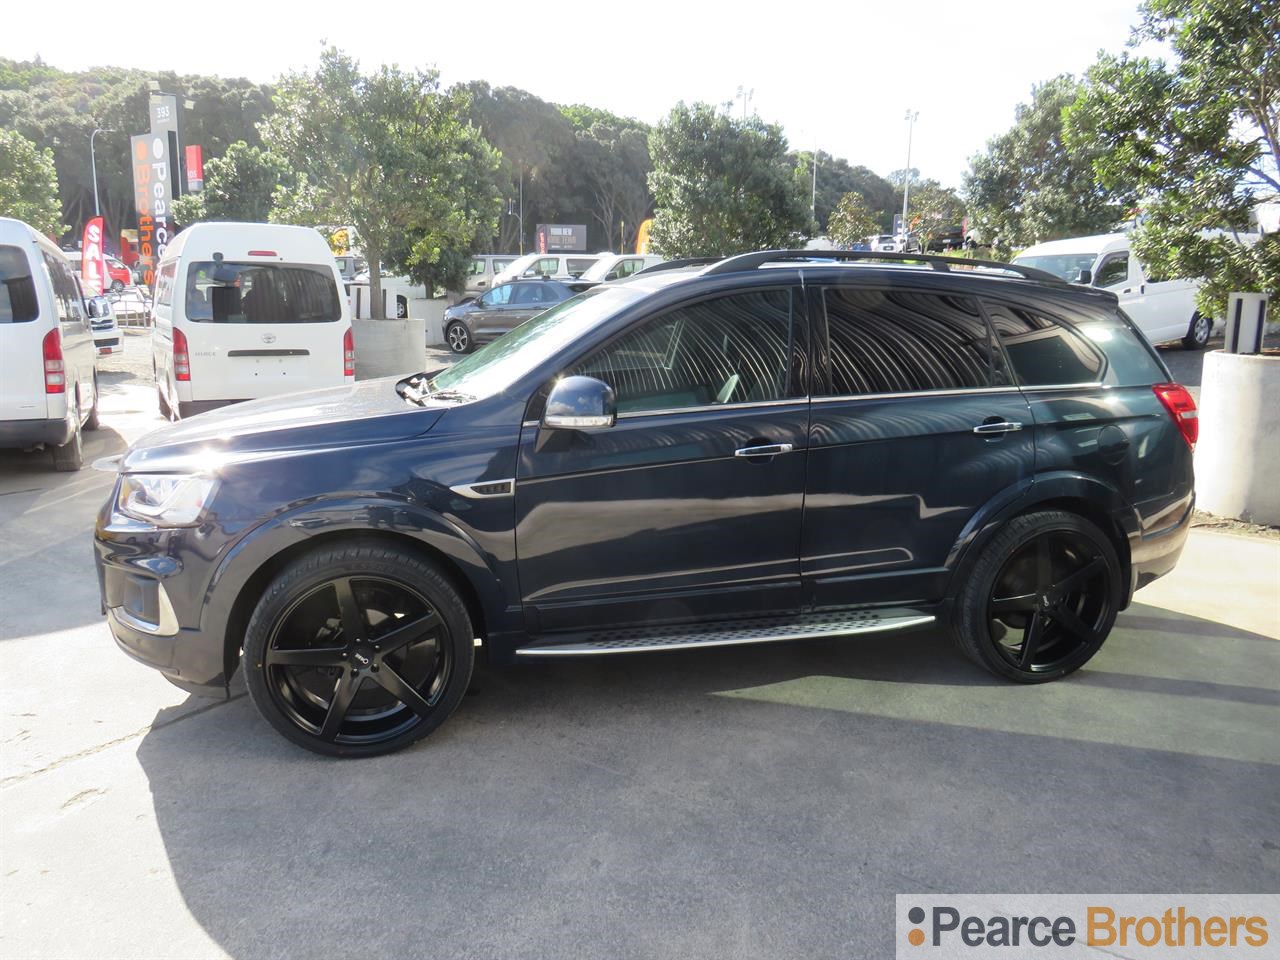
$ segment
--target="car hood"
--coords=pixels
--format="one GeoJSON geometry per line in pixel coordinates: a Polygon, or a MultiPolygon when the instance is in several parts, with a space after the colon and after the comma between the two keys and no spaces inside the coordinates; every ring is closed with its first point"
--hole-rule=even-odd
{"type": "Polygon", "coordinates": [[[333,388],[290,394],[235,404],[161,428],[141,438],[123,455],[121,469],[127,472],[187,471],[212,468],[222,463],[246,459],[255,459],[295,450],[362,445],[410,438],[427,432],[453,403],[442,401],[418,406],[400,396],[396,390],[397,378],[381,378],[333,388]]]}

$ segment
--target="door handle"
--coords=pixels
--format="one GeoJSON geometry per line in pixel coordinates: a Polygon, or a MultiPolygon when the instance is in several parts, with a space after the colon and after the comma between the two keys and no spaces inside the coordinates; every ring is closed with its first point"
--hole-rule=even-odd
{"type": "Polygon", "coordinates": [[[1013,422],[1005,421],[1003,422],[984,423],[973,428],[973,433],[981,435],[1001,434],[1018,431],[1022,430],[1023,426],[1022,422],[1013,422]]]}
{"type": "Polygon", "coordinates": [[[795,447],[790,443],[774,443],[740,448],[734,451],[734,456],[742,458],[774,456],[791,452],[795,447]]]}

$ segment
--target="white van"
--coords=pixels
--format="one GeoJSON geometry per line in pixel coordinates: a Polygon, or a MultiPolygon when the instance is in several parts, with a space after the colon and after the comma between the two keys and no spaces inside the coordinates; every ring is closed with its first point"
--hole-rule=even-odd
{"type": "Polygon", "coordinates": [[[483,254],[472,256],[466,279],[464,293],[471,295],[477,295],[484,292],[494,285],[496,276],[508,267],[517,259],[519,255],[502,255],[483,254]]]}
{"type": "Polygon", "coordinates": [[[629,277],[647,268],[664,262],[665,258],[657,255],[623,254],[604,254],[580,276],[580,280],[586,282],[600,283],[629,277]]]}
{"type": "Polygon", "coordinates": [[[1132,251],[1126,234],[1119,233],[1046,242],[1030,247],[1014,258],[1013,263],[1045,270],[1073,283],[1089,284],[1115,293],[1123,310],[1152,343],[1179,340],[1189,349],[1203,349],[1213,334],[1213,320],[1198,313],[1195,300],[1201,281],[1180,279],[1152,280],[1132,251]]]}
{"type": "Polygon", "coordinates": [[[186,228],[170,243],[158,267],[154,300],[152,346],[161,414],[170,417],[187,417],[227,404],[261,397],[354,382],[354,347],[349,310],[336,262],[322,235],[308,227],[245,223],[202,223],[186,228]]]}
{"type": "Polygon", "coordinates": [[[494,277],[492,287],[517,279],[543,277],[565,281],[577,279],[595,263],[600,259],[600,255],[552,253],[531,253],[519,257],[494,277]]]}
{"type": "Polygon", "coordinates": [[[95,344],[81,287],[62,251],[23,221],[0,217],[0,447],[26,449],[51,448],[57,470],[79,470],[83,463],[82,430],[98,428],[98,399],[95,344]]]}

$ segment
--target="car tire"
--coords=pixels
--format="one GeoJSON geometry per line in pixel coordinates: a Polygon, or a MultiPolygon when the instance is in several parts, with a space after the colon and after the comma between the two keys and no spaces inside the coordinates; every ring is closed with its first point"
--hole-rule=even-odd
{"type": "Polygon", "coordinates": [[[446,329],[446,342],[452,352],[456,354],[466,354],[471,352],[473,348],[473,343],[471,335],[466,325],[458,321],[453,321],[446,329]]]}
{"type": "Polygon", "coordinates": [[[111,282],[110,287],[110,291],[118,294],[124,291],[125,285],[121,280],[117,279],[111,282]]]}
{"type": "Polygon", "coordinates": [[[1042,683],[1060,678],[1080,668],[1099,650],[1112,628],[1123,596],[1121,570],[1116,550],[1109,537],[1094,524],[1079,515],[1059,510],[1044,510],[1020,515],[1009,522],[979,553],[955,599],[950,626],[954,641],[968,658],[998,676],[1023,683],[1042,683]]]}
{"type": "Polygon", "coordinates": [[[172,411],[161,387],[157,383],[156,392],[157,390],[158,407],[160,415],[167,421],[172,421],[172,411]]]}
{"type": "Polygon", "coordinates": [[[52,455],[55,470],[62,472],[75,472],[81,470],[83,466],[83,439],[81,426],[79,400],[76,396],[73,417],[73,432],[71,437],[66,443],[53,448],[52,455]]]}
{"type": "Polygon", "coordinates": [[[94,395],[93,405],[87,418],[84,424],[85,429],[91,431],[97,431],[101,427],[99,409],[100,402],[99,383],[96,371],[93,379],[94,395]]]}
{"type": "Polygon", "coordinates": [[[1182,341],[1184,348],[1190,350],[1203,350],[1208,345],[1213,333],[1214,324],[1211,318],[1205,317],[1197,311],[1192,317],[1187,332],[1182,341]]]}
{"type": "Polygon", "coordinates": [[[373,540],[354,540],[314,550],[286,565],[264,591],[249,622],[243,643],[243,659],[249,696],[264,719],[291,742],[316,753],[336,757],[374,756],[394,752],[427,736],[455,710],[468,688],[474,665],[474,633],[467,608],[453,584],[434,563],[411,550],[373,540]]]}

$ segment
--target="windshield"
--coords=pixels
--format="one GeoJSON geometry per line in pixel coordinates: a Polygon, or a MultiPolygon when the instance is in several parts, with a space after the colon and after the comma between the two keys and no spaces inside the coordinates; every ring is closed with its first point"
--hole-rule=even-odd
{"type": "Polygon", "coordinates": [[[599,287],[578,295],[538,315],[441,372],[431,383],[431,392],[456,392],[478,398],[498,393],[540,365],[604,320],[641,295],[625,287],[599,287]]]}
{"type": "Polygon", "coordinates": [[[1094,253],[1083,252],[1051,255],[1029,256],[1017,256],[1012,262],[1017,265],[1027,266],[1046,271],[1068,282],[1078,282],[1081,270],[1090,270],[1098,256],[1094,253]]]}
{"type": "Polygon", "coordinates": [[[197,261],[188,268],[186,292],[186,317],[195,322],[232,323],[313,323],[338,321],[342,315],[331,267],[311,264],[244,263],[197,261]]]}

